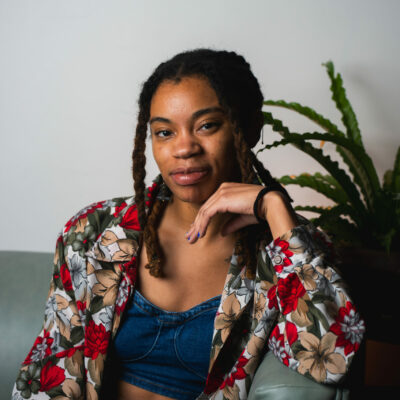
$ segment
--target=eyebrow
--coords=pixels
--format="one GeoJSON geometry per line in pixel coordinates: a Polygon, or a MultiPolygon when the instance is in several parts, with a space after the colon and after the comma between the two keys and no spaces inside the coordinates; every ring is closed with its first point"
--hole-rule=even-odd
{"type": "MultiPolygon", "coordinates": [[[[191,120],[194,120],[206,114],[214,112],[220,112],[225,113],[225,112],[221,107],[215,106],[217,107],[212,107],[201,109],[197,111],[192,114],[191,120]]],[[[154,122],[160,122],[171,123],[171,120],[168,119],[163,117],[154,117],[150,119],[149,124],[151,124],[154,122]]]]}

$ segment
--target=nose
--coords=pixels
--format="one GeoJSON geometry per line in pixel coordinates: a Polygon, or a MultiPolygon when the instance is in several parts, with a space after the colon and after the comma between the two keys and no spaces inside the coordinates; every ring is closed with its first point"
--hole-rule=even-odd
{"type": "Polygon", "coordinates": [[[185,131],[180,133],[176,136],[174,150],[174,158],[180,158],[184,159],[192,157],[201,153],[202,149],[200,144],[196,137],[189,131],[185,131]]]}

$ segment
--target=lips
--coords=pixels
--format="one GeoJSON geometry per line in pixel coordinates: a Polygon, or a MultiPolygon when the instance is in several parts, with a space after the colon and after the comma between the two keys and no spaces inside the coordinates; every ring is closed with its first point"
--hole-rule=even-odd
{"type": "Polygon", "coordinates": [[[210,172],[209,168],[205,167],[192,167],[190,168],[180,168],[173,170],[170,174],[173,180],[179,185],[183,185],[183,186],[196,184],[204,178],[210,172]]]}

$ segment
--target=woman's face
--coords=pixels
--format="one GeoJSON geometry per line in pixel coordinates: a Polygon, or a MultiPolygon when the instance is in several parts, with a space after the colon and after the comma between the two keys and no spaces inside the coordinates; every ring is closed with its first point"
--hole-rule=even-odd
{"type": "Polygon", "coordinates": [[[171,81],[164,81],[158,88],[153,96],[150,107],[150,126],[152,142],[153,155],[165,182],[173,193],[174,197],[186,202],[197,203],[202,203],[210,197],[222,182],[237,180],[236,153],[233,140],[232,126],[225,112],[220,106],[216,93],[205,78],[197,77],[185,77],[178,83],[171,81]]]}

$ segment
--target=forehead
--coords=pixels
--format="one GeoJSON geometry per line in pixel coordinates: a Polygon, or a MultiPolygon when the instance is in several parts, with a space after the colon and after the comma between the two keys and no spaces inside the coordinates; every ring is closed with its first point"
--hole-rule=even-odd
{"type": "Polygon", "coordinates": [[[219,105],[219,101],[216,93],[206,78],[200,77],[185,77],[178,81],[166,80],[161,83],[153,95],[150,106],[150,114],[152,115],[161,112],[187,111],[199,108],[219,105]]]}

